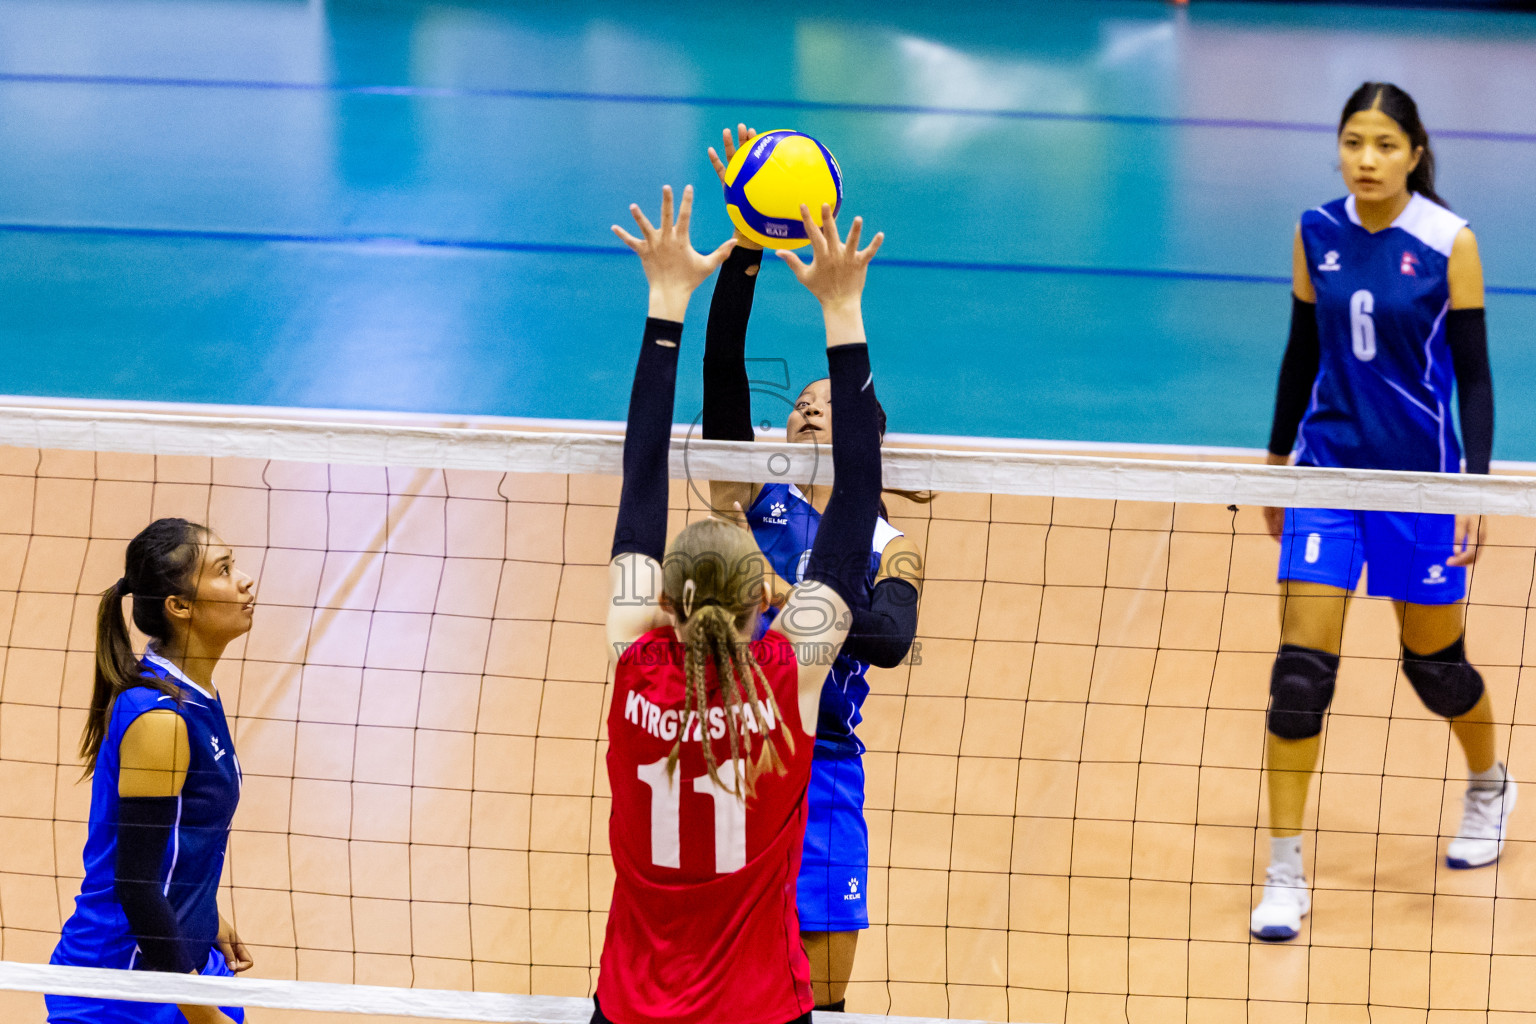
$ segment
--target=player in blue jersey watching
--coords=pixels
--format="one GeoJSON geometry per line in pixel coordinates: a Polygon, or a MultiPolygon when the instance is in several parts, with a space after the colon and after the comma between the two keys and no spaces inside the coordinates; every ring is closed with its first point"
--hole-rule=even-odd
{"type": "MultiPolygon", "coordinates": [[[[1270,464],[1447,472],[1461,472],[1463,453],[1449,412],[1455,389],[1467,472],[1488,473],[1492,441],[1493,403],[1485,327],[1483,277],[1475,237],[1435,192],[1433,153],[1413,99],[1392,84],[1367,82],[1350,97],[1339,120],[1338,153],[1348,196],[1303,213],[1293,246],[1293,321],[1280,375],[1269,453],[1270,464]]],[[[1446,850],[1450,868],[1471,868],[1493,863],[1500,855],[1517,788],[1498,761],[1490,701],[1479,672],[1468,662],[1464,645],[1466,569],[1476,558],[1482,523],[1477,517],[1319,509],[1267,509],[1268,529],[1280,541],[1281,645],[1271,676],[1267,758],[1272,850],[1263,897],[1251,916],[1251,934],[1271,942],[1294,938],[1311,906],[1299,838],[1325,714],[1333,694],[1347,606],[1366,564],[1368,593],[1393,600],[1401,631],[1403,672],[1428,709],[1447,719],[1468,760],[1470,778],[1461,826],[1446,850]]]]}
{"type": "MultiPolygon", "coordinates": [[[[250,968],[251,961],[233,926],[218,913],[217,894],[230,826],[240,794],[241,773],[221,701],[212,683],[213,670],[228,644],[251,629],[254,606],[254,581],[235,567],[233,552],[205,528],[176,517],[152,522],[127,545],[125,575],[102,595],[98,616],[95,685],[80,748],[92,789],[81,892],[50,962],[55,964],[227,976],[250,968]],[[121,605],[131,597],[133,624],[152,640],[142,659],[135,657],[121,605]]],[[[148,1003],[48,995],[48,1020],[56,1024],[226,1024],[244,1020],[243,1009],[148,1003]]]]}
{"type": "MultiPolygon", "coordinates": [[[[869,589],[854,602],[850,634],[823,685],[809,791],[809,816],[797,891],[798,912],[818,1011],[843,1011],[860,929],[868,929],[867,892],[869,841],[864,815],[863,745],[855,734],[869,686],[865,676],[870,664],[893,668],[906,656],[915,635],[922,564],[917,546],[881,516],[875,524],[867,577],[869,589]]],[[[745,338],[763,249],[737,232],[737,244],[719,271],[707,324],[702,429],[705,439],[754,440],[750,383],[745,360],[745,338]]],[[[711,506],[723,516],[744,508],[747,523],[774,573],[788,586],[800,582],[832,489],[826,483],[802,488],[788,481],[756,485],[714,482],[711,486],[711,506]]],[[[793,443],[830,444],[833,417],[830,382],[823,378],[804,387],[787,415],[786,438],[793,443]]],[[[728,128],[724,133],[724,160],[711,148],[709,156],[722,181],[726,161],[756,133],[741,124],[734,139],[728,128]]],[[[885,434],[885,415],[876,402],[879,436],[885,434]]]]}

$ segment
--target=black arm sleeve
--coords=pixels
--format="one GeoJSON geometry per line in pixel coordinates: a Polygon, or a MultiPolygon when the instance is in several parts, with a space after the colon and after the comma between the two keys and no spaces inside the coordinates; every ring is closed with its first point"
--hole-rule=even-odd
{"type": "Polygon", "coordinates": [[[719,269],[708,317],[703,365],[704,383],[702,418],[702,436],[707,439],[750,441],[754,439],[751,411],[750,385],[745,360],[745,341],[758,272],[763,256],[762,250],[737,246],[719,269]]]}
{"type": "Polygon", "coordinates": [[[1307,409],[1320,364],[1320,346],[1315,303],[1304,302],[1293,295],[1289,337],[1281,366],[1268,451],[1275,455],[1289,455],[1293,448],[1300,423],[1307,409]]]}
{"type": "Polygon", "coordinates": [[[837,418],[832,440],[834,477],[831,497],[820,521],[805,578],[821,580],[831,586],[853,607],[868,607],[868,579],[874,527],[879,511],[881,484],[881,462],[875,396],[866,344],[850,344],[828,348],[832,404],[837,418]]]}
{"type": "Polygon", "coordinates": [[[1493,391],[1488,353],[1485,312],[1483,308],[1450,310],[1446,319],[1446,333],[1456,380],[1459,416],[1467,473],[1485,474],[1489,471],[1494,421],[1493,391]]]}
{"type": "Polygon", "coordinates": [[[905,658],[914,640],[917,624],[919,595],[916,587],[906,580],[888,576],[878,581],[870,593],[869,608],[854,608],[850,633],[842,649],[850,656],[883,668],[894,668],[905,658]]]}
{"type": "Polygon", "coordinates": [[[682,327],[681,322],[647,318],[630,399],[623,453],[623,481],[611,557],[635,551],[662,561],[667,541],[668,461],[678,359],[682,327]]]}
{"type": "Polygon", "coordinates": [[[164,893],[161,869],[174,826],[179,802],[178,797],[120,798],[115,857],[115,894],[123,910],[146,967],[156,971],[188,973],[203,965],[183,940],[176,915],[164,893]]]}

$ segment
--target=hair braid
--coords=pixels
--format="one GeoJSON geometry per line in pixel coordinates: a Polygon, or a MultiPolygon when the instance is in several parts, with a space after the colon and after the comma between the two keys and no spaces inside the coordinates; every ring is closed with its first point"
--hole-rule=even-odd
{"type": "MultiPolygon", "coordinates": [[[[711,519],[690,524],[673,541],[663,565],[664,589],[678,617],[678,638],[683,645],[684,696],[680,732],[666,760],[670,779],[681,756],[682,745],[697,722],[706,768],[712,783],[744,800],[754,794],[756,778],[768,769],[782,773],[787,770],[774,735],[783,720],[769,680],[743,636],[750,634],[764,595],[767,567],[750,533],[734,525],[711,519]],[[710,670],[718,689],[733,778],[726,786],[709,731],[710,670]],[[752,740],[741,733],[748,714],[763,742],[753,755],[752,740]]],[[[795,750],[795,738],[783,729],[790,754],[795,750]]]]}

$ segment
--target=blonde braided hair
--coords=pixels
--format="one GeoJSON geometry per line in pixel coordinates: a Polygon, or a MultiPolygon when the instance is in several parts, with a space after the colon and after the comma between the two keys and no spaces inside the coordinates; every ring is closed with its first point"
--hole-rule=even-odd
{"type": "MultiPolygon", "coordinates": [[[[680,757],[682,743],[696,727],[711,781],[742,799],[754,795],[756,779],[767,770],[781,775],[787,770],[772,732],[779,732],[783,719],[771,687],[749,645],[739,639],[751,626],[762,604],[767,582],[767,566],[749,530],[714,519],[704,519],[684,528],[670,545],[663,566],[663,588],[678,621],[678,636],[684,647],[685,696],[678,737],[666,761],[669,779],[680,757]],[[730,786],[722,779],[710,736],[708,668],[712,665],[720,693],[732,764],[741,764],[745,770],[734,769],[730,786]],[[749,744],[741,734],[741,719],[750,716],[764,740],[755,760],[746,757],[749,744]]],[[[781,730],[791,755],[796,747],[791,729],[781,730]]]]}

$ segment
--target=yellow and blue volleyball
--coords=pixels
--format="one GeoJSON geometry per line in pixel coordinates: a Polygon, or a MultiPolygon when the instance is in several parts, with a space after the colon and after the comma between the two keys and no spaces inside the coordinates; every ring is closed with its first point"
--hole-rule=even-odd
{"type": "Polygon", "coordinates": [[[821,206],[828,203],[836,214],[842,202],[842,180],[839,166],[833,154],[815,138],[797,131],[781,129],[758,135],[736,153],[724,171],[727,211],[735,227],[749,239],[770,249],[797,248],[809,242],[800,215],[801,203],[807,206],[818,220],[821,206]]]}

